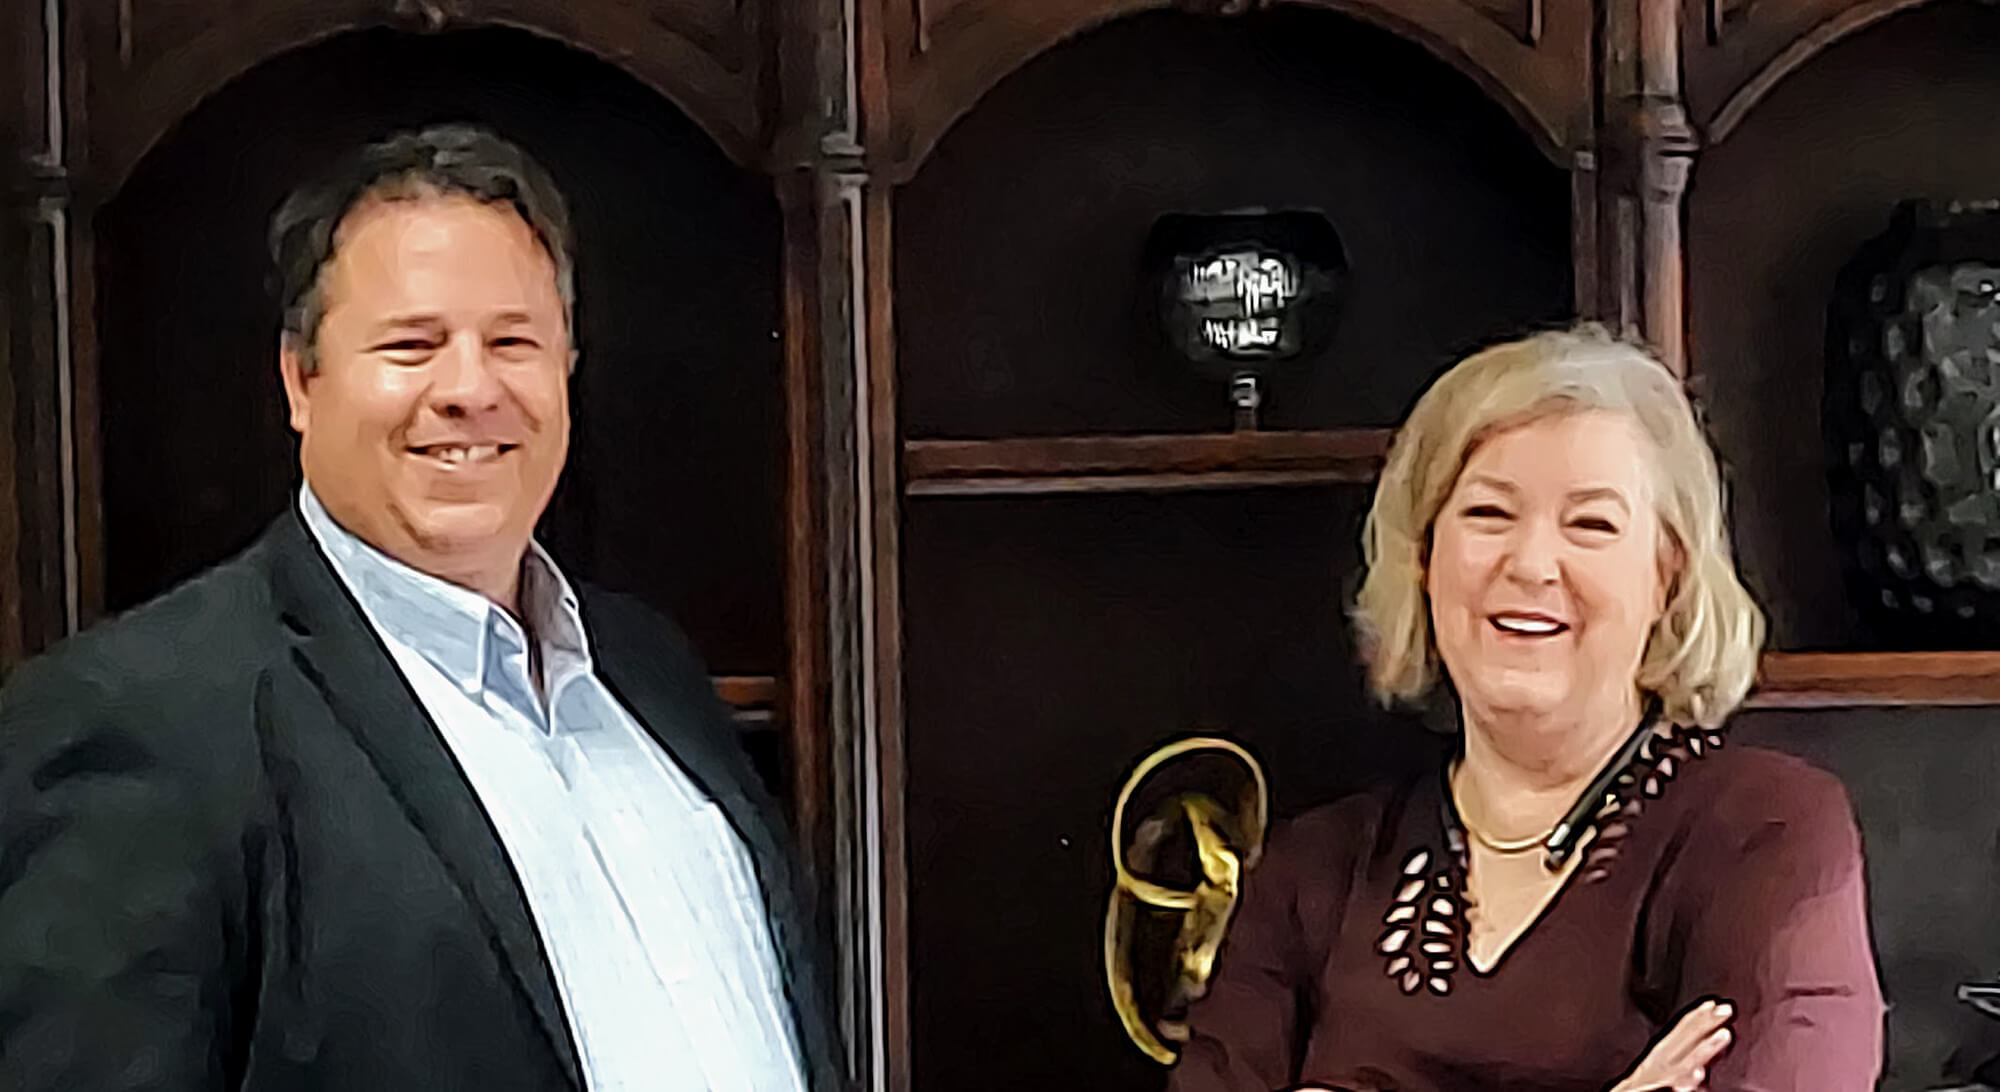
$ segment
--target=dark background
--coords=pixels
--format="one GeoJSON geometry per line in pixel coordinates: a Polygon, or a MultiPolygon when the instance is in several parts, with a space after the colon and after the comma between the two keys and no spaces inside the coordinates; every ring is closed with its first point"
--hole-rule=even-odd
{"type": "Polygon", "coordinates": [[[568,464],[541,531],[554,556],[577,576],[640,595],[688,627],[717,674],[776,675],[783,662],[781,552],[783,412],[778,331],[780,220],[768,179],[730,163],[708,137],[667,101],[607,63],[524,32],[488,29],[421,37],[387,31],[356,32],[274,58],[226,86],[158,143],[99,218],[101,381],[107,608],[126,609],[248,544],[297,489],[296,441],[288,429],[276,365],[278,318],[263,239],[267,219],[290,186],[357,142],[446,119],[482,122],[525,147],[553,173],[570,202],[576,238],[580,364],[572,382],[573,438],[568,464]]]}

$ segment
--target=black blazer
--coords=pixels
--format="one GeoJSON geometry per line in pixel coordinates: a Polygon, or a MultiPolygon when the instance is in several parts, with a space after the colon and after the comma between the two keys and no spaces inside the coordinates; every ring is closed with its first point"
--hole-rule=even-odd
{"type": "MultiPolygon", "coordinates": [[[[19,667],[0,694],[0,1088],[21,1092],[140,1090],[281,1092],[548,1092],[583,1087],[575,1047],[526,901],[497,835],[437,729],[292,509],[241,555],[146,605],[19,667]]],[[[751,849],[766,895],[797,1028],[815,1090],[837,1088],[838,1064],[814,965],[819,933],[800,893],[778,823],[699,660],[673,626],[630,599],[583,588],[580,605],[601,676],[651,735],[719,805],[751,849]]]]}

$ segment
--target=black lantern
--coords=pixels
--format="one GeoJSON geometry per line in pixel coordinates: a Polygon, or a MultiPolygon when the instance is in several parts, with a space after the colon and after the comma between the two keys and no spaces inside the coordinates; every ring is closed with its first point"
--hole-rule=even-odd
{"type": "Polygon", "coordinates": [[[1228,381],[1239,428],[1255,427],[1265,377],[1278,368],[1317,356],[1331,336],[1339,291],[1347,275],[1347,256],[1337,231],[1324,215],[1311,210],[1249,211],[1209,215],[1171,213],[1157,221],[1148,239],[1145,259],[1157,289],[1160,323],[1168,348],[1199,373],[1228,381]]]}
{"type": "Polygon", "coordinates": [[[1938,205],[1909,200],[1898,205],[1887,231],[1863,246],[1839,276],[1829,319],[1824,420],[1831,458],[1834,531],[1847,550],[1848,569],[1864,613],[1899,647],[2000,647],[2000,203],[1938,205]]]}

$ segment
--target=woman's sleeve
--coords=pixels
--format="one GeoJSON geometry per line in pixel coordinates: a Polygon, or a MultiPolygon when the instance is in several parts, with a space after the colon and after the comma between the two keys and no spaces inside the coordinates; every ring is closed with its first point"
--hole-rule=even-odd
{"type": "Polygon", "coordinates": [[[1302,1035],[1301,1014],[1312,971],[1307,951],[1319,947],[1305,936],[1301,902],[1321,903],[1302,888],[1329,879],[1301,871],[1332,863],[1310,849],[1318,823],[1302,821],[1280,829],[1268,845],[1261,864],[1245,877],[1241,900],[1222,947],[1206,995],[1190,1006],[1187,1018],[1190,1036],[1168,1081],[1168,1092],[1268,1092],[1293,1085],[1302,1035]]]}
{"type": "Polygon", "coordinates": [[[1677,1014],[1704,997],[1720,997],[1736,1007],[1733,1043],[1709,1069],[1708,1092],[1872,1092],[1882,1066],[1885,1011],[1870,937],[1861,841],[1846,792],[1833,776],[1790,759],[1779,761],[1746,792],[1731,793],[1703,815],[1668,883],[1678,887],[1664,961],[1678,964],[1677,1014]]]}

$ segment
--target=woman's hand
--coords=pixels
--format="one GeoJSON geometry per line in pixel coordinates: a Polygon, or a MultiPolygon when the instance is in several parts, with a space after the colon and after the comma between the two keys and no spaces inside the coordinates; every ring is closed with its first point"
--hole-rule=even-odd
{"type": "Polygon", "coordinates": [[[1613,1087],[1611,1092],[1655,1092],[1666,1088],[1676,1092],[1694,1092],[1702,1087],[1708,1064],[1729,1045],[1733,1034],[1727,1026],[1734,1013],[1729,1003],[1710,1000],[1687,1012],[1665,1036],[1655,1043],[1630,1074],[1613,1087]]]}

